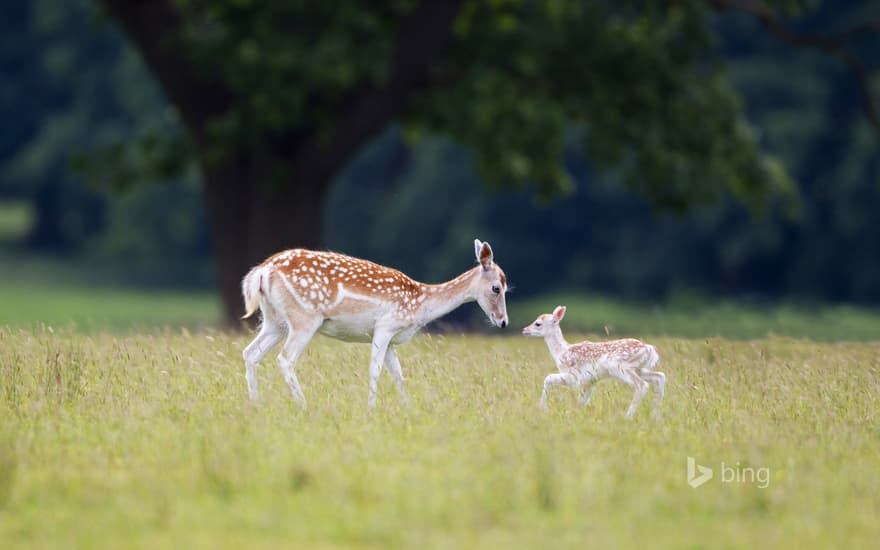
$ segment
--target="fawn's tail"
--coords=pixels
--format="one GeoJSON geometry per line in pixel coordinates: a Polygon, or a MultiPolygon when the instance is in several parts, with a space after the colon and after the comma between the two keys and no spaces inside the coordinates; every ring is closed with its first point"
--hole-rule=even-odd
{"type": "Polygon", "coordinates": [[[648,353],[645,363],[645,368],[653,370],[657,365],[659,363],[660,359],[659,355],[655,347],[651,345],[646,345],[648,353]]]}

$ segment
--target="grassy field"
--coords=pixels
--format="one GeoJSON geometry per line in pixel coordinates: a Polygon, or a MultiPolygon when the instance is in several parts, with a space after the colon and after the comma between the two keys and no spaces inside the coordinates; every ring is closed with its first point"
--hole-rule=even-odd
{"type": "Polygon", "coordinates": [[[131,332],[165,326],[205,327],[216,324],[219,317],[219,304],[215,293],[210,290],[195,291],[137,287],[124,284],[112,269],[85,261],[75,262],[48,257],[14,255],[0,251],[0,325],[24,328],[34,328],[44,325],[83,332],[111,331],[118,332],[131,332]]]}
{"type": "MultiPolygon", "coordinates": [[[[599,296],[552,294],[523,300],[514,295],[508,299],[512,328],[519,328],[533,321],[537,314],[551,311],[555,305],[562,304],[569,306],[565,324],[571,330],[614,337],[630,335],[697,338],[716,337],[751,339],[772,335],[805,338],[822,341],[880,341],[880,312],[870,309],[840,306],[808,308],[789,305],[751,306],[725,301],[714,302],[703,300],[696,303],[650,306],[631,304],[599,296]]],[[[90,286],[83,284],[49,284],[35,277],[32,282],[0,283],[0,325],[32,329],[43,325],[86,332],[110,331],[124,333],[163,327],[209,327],[216,324],[220,311],[216,296],[210,290],[201,292],[128,288],[115,286],[90,286]]],[[[476,306],[467,306],[475,318],[482,319],[482,314],[476,306]]]]}
{"type": "Polygon", "coordinates": [[[880,311],[844,305],[750,304],[727,299],[715,299],[704,297],[694,299],[672,300],[664,304],[652,305],[629,303],[601,296],[562,294],[548,294],[523,301],[509,300],[513,326],[522,326],[533,321],[537,314],[549,312],[557,305],[569,306],[564,325],[583,331],[604,336],[620,337],[626,335],[649,336],[673,336],[693,338],[719,337],[749,339],[771,336],[786,336],[823,341],[880,341],[880,311]]]}
{"type": "Polygon", "coordinates": [[[176,548],[259,547],[492,547],[873,547],[880,533],[880,418],[880,343],[818,343],[777,337],[751,341],[651,339],[660,351],[669,381],[663,421],[652,421],[647,398],[633,422],[622,419],[631,392],[611,380],[600,383],[588,408],[577,407],[575,394],[563,389],[553,392],[547,414],[536,409],[541,382],[552,366],[542,341],[517,337],[420,337],[399,349],[411,398],[409,408],[400,408],[389,376],[383,375],[377,412],[365,413],[367,347],[316,338],[297,369],[310,405],[304,412],[293,404],[273,360],[260,369],[262,401],[249,404],[239,355],[247,336],[208,331],[166,330],[134,335],[0,328],[0,547],[176,548]],[[714,469],[715,478],[693,489],[686,479],[687,456],[714,469]],[[768,470],[767,487],[745,478],[748,468],[768,470]],[[721,463],[742,473],[739,481],[725,481],[721,463]]]}
{"type": "Polygon", "coordinates": [[[0,325],[31,328],[47,325],[54,328],[73,329],[82,332],[107,331],[130,332],[164,326],[205,327],[216,324],[219,314],[219,303],[212,292],[191,292],[168,290],[151,290],[114,287],[94,287],[19,283],[14,285],[0,285],[0,325]]]}
{"type": "MultiPolygon", "coordinates": [[[[880,341],[880,310],[842,305],[764,304],[706,297],[679,296],[661,304],[633,303],[602,296],[573,293],[552,293],[530,298],[514,293],[508,296],[508,306],[512,327],[519,328],[532,322],[537,314],[551,311],[557,305],[568,305],[565,325],[569,330],[614,337],[630,336],[754,339],[770,336],[786,336],[823,341],[880,341]]],[[[204,328],[216,325],[221,313],[216,295],[209,288],[201,291],[158,289],[125,285],[118,273],[106,266],[45,257],[13,255],[0,251],[0,325],[33,329],[44,325],[83,332],[101,332],[130,333],[164,327],[204,328]]],[[[466,306],[479,328],[485,318],[475,305],[466,306]]]]}

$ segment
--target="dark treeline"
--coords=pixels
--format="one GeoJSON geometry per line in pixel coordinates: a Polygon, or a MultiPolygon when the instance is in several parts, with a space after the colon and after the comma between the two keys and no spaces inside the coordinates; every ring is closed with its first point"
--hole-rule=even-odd
{"type": "MultiPolygon", "coordinates": [[[[491,190],[481,183],[468,150],[440,138],[415,139],[393,126],[363,149],[335,181],[324,214],[324,246],[394,265],[423,280],[439,280],[468,267],[474,236],[490,241],[518,291],[526,294],[561,288],[614,294],[632,299],[662,299],[671,292],[696,291],[715,294],[880,303],[880,245],[877,216],[880,206],[879,132],[866,121],[856,80],[839,61],[817,51],[793,48],[763,30],[752,17],[732,16],[723,19],[720,48],[765,150],[781,159],[799,187],[796,203],[767,204],[763,212],[750,212],[731,200],[678,215],[654,211],[612,175],[595,173],[584,161],[574,131],[565,164],[577,183],[573,194],[546,201],[535,199],[531,190],[491,190]]],[[[210,245],[195,173],[182,178],[151,174],[160,184],[128,187],[124,171],[109,188],[95,189],[74,169],[81,154],[91,162],[109,155],[126,155],[133,166],[152,155],[149,138],[133,151],[112,146],[128,137],[176,130],[175,118],[133,51],[110,23],[97,19],[89,3],[36,1],[29,3],[3,2],[2,95],[5,130],[0,135],[0,200],[23,200],[33,205],[34,225],[16,246],[23,251],[42,251],[117,264],[134,280],[161,283],[210,283],[210,245]]],[[[850,0],[816,13],[802,23],[803,30],[839,28],[880,15],[871,1],[850,0]]],[[[877,37],[866,35],[857,44],[866,59],[880,59],[877,37]]]]}

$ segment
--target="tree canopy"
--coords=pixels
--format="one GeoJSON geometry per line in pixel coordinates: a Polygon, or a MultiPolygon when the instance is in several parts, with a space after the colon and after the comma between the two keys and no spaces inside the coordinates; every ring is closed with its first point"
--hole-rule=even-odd
{"type": "MultiPolygon", "coordinates": [[[[331,177],[363,142],[394,120],[403,121],[410,136],[433,134],[446,135],[474,150],[480,172],[493,186],[533,186],[546,197],[572,188],[562,160],[567,138],[574,130],[592,164],[621,173],[631,187],[662,207],[684,210],[689,204],[713,201],[726,192],[753,204],[789,186],[783,169],[759,148],[757,134],[742,116],[741,101],[730,85],[718,57],[713,54],[712,8],[707,2],[597,1],[528,2],[515,0],[455,2],[253,2],[241,0],[163,2],[163,19],[173,22],[162,35],[148,37],[153,48],[171,41],[193,66],[196,77],[190,84],[179,74],[167,76],[165,86],[190,128],[196,130],[207,159],[245,143],[260,148],[276,148],[285,158],[324,157],[316,168],[331,177]],[[187,101],[199,104],[188,116],[187,101]]],[[[136,15],[149,22],[147,10],[108,0],[112,12],[125,22],[136,15]]],[[[296,174],[280,173],[281,184],[296,185],[296,174]]],[[[134,36],[150,62],[149,46],[134,36]]]]}

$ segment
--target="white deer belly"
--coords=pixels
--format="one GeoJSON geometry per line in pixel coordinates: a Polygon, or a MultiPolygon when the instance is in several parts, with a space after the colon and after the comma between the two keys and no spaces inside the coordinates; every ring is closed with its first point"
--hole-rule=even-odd
{"type": "Polygon", "coordinates": [[[341,288],[337,303],[323,309],[322,313],[325,319],[318,331],[324,335],[345,341],[354,342],[368,342],[372,340],[376,325],[383,320],[387,322],[388,313],[393,309],[393,305],[373,297],[353,294],[341,288]]]}
{"type": "Polygon", "coordinates": [[[375,318],[370,315],[344,315],[325,319],[319,330],[320,333],[330,337],[349,342],[371,342],[375,327],[375,318]]]}

